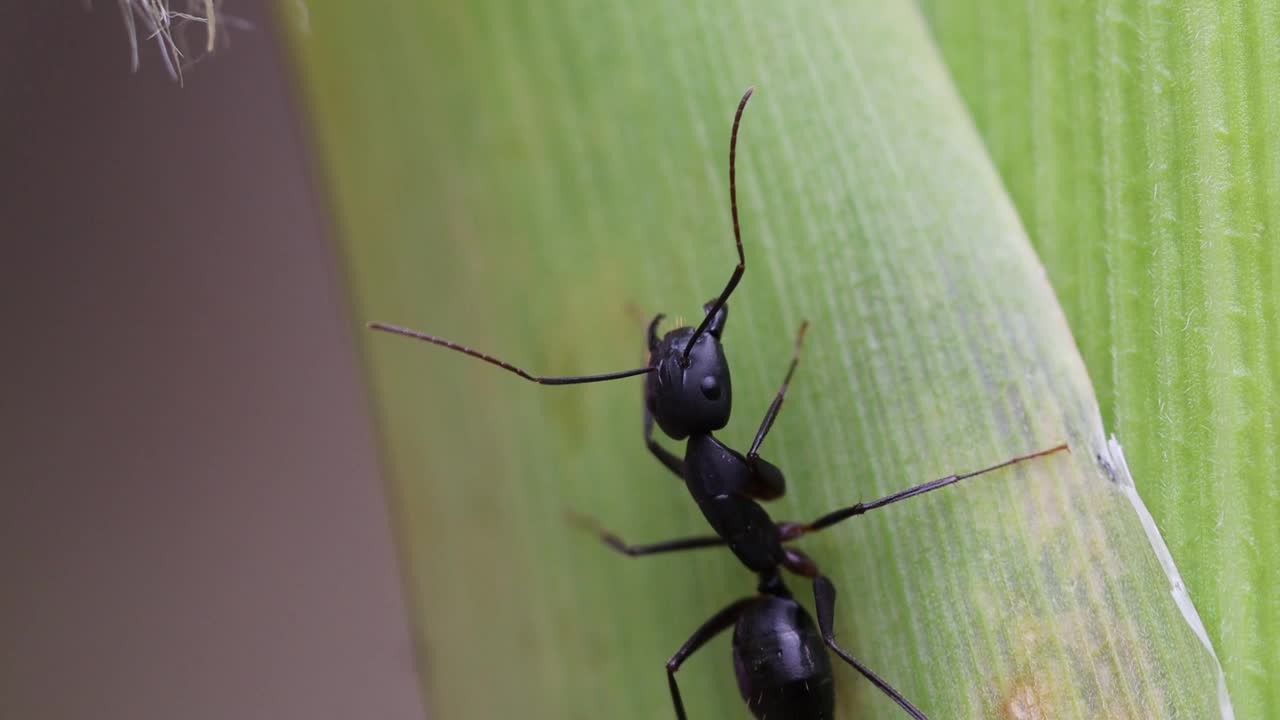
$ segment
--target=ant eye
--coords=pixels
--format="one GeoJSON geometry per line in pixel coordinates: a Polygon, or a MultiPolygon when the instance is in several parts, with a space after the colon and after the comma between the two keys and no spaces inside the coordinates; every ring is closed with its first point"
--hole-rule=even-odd
{"type": "Polygon", "coordinates": [[[700,385],[701,392],[708,400],[717,400],[720,396],[720,387],[715,377],[708,375],[703,378],[700,385]]]}

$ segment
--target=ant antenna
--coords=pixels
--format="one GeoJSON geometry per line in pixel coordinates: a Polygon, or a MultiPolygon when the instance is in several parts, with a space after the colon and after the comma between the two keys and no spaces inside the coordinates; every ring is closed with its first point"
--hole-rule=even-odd
{"type": "Polygon", "coordinates": [[[702,321],[688,341],[680,360],[681,367],[688,367],[690,352],[695,343],[704,332],[723,306],[740,281],[745,270],[745,258],[741,239],[736,197],[735,167],[737,138],[740,121],[745,107],[755,89],[752,85],[746,91],[739,102],[734,118],[731,133],[729,161],[731,206],[734,233],[739,262],[722,293],[707,311],[702,321]]]}
{"type": "Polygon", "coordinates": [[[402,327],[376,322],[371,322],[366,325],[372,329],[400,335],[424,341],[468,355],[504,369],[532,382],[547,385],[560,385],[581,384],[606,381],[651,373],[656,368],[648,367],[595,375],[558,377],[536,376],[500,359],[445,339],[402,327]]]}

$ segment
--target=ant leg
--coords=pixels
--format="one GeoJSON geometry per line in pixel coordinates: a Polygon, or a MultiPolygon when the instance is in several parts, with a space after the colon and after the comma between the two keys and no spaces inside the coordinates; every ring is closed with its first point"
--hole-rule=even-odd
{"type": "Polygon", "coordinates": [[[836,594],[834,587],[826,577],[821,574],[815,562],[804,553],[793,548],[785,548],[782,563],[788,570],[813,580],[814,585],[815,608],[818,615],[819,627],[825,643],[828,647],[885,693],[916,720],[928,720],[926,716],[908,701],[889,684],[837,645],[833,632],[833,613],[836,594]]]}
{"type": "Polygon", "coordinates": [[[735,623],[749,604],[755,601],[755,598],[743,598],[719,611],[702,625],[694,633],[666,663],[669,687],[677,718],[681,720],[687,720],[675,676],[682,663],[708,641],[735,623]]]}
{"type": "MultiPolygon", "coordinates": [[[[653,430],[654,420],[646,402],[643,413],[643,433],[646,446],[655,457],[680,478],[684,479],[684,461],[659,444],[653,437],[653,430]]],[[[654,351],[659,343],[657,328],[664,315],[659,313],[653,318],[648,327],[647,334],[647,341],[650,353],[654,351]]]]}
{"type": "Polygon", "coordinates": [[[913,705],[884,680],[841,648],[836,642],[833,632],[833,615],[836,592],[834,587],[825,576],[817,575],[814,579],[814,589],[815,607],[818,617],[819,627],[825,643],[829,648],[888,696],[915,720],[928,720],[927,716],[913,705]]]}
{"type": "Polygon", "coordinates": [[[803,552],[793,548],[783,548],[783,554],[782,565],[790,571],[797,574],[810,579],[814,579],[821,576],[819,570],[815,562],[803,552]]]}
{"type": "Polygon", "coordinates": [[[860,503],[828,513],[809,523],[780,523],[779,528],[785,542],[805,534],[829,527],[844,520],[890,504],[942,488],[960,481],[1010,466],[1019,463],[1065,450],[1070,451],[1069,445],[1063,443],[1054,447],[1015,457],[1000,463],[979,470],[949,476],[920,484],[867,503],[860,503]]]}
{"type": "Polygon", "coordinates": [[[632,557],[657,554],[725,545],[726,541],[718,536],[702,536],[683,538],[643,545],[628,545],[617,535],[601,527],[591,518],[575,513],[567,513],[568,519],[570,523],[597,536],[604,543],[618,552],[632,557]]]}
{"type": "Polygon", "coordinates": [[[747,459],[753,461],[758,457],[758,450],[768,432],[771,428],[782,405],[790,382],[797,367],[803,344],[803,339],[808,326],[808,321],[803,321],[795,339],[793,357],[783,381],[774,399],[770,405],[751,445],[746,455],[747,459]]]}
{"type": "Polygon", "coordinates": [[[785,478],[780,469],[759,457],[758,450],[772,426],[785,399],[785,395],[798,363],[808,322],[804,321],[801,325],[795,341],[793,357],[783,382],[765,415],[745,458],[752,472],[752,485],[749,491],[752,496],[766,500],[776,499],[785,493],[785,478]]]}
{"type": "Polygon", "coordinates": [[[646,404],[644,409],[643,422],[643,433],[646,446],[653,455],[678,477],[683,480],[684,476],[684,461],[661,445],[653,436],[654,419],[646,404]]]}

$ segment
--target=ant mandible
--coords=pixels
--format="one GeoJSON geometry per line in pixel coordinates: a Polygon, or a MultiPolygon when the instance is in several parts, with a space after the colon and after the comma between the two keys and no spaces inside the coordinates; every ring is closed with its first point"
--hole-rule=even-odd
{"type": "Polygon", "coordinates": [[[585,376],[535,376],[503,360],[436,336],[384,323],[370,323],[368,327],[425,341],[493,364],[530,381],[547,385],[583,384],[645,375],[643,433],[646,446],[658,460],[683,480],[716,535],[680,539],[643,546],[627,546],[613,533],[596,531],[612,548],[633,556],[725,545],[759,577],[758,595],[730,604],[701,626],[666,664],[669,686],[677,717],[686,718],[675,675],[683,661],[712,637],[734,625],[734,661],[740,690],[754,716],[818,720],[831,717],[834,705],[831,665],[822,645],[828,647],[918,720],[928,718],[881,678],[837,645],[833,632],[834,587],[806,554],[782,544],[865,512],[1006,466],[1067,448],[1064,444],[971,473],[955,475],[919,485],[870,503],[861,503],[829,513],[810,523],[775,523],[756,500],[774,500],[786,492],[782,471],[757,453],[777,416],[796,367],[807,323],[800,326],[790,367],[745,456],[723,444],[711,434],[727,426],[732,404],[730,374],[721,339],[728,317],[727,301],[746,271],[736,200],[736,144],[742,113],[755,88],[748,88],[738,104],[731,131],[729,161],[731,211],[738,262],[720,296],[704,305],[704,316],[697,328],[679,327],[658,338],[657,328],[664,315],[657,315],[647,327],[648,363],[642,368],[585,376]],[[782,582],[780,567],[813,580],[818,629],[782,582]],[[672,440],[688,440],[683,460],[653,439],[654,421],[672,440]]]}

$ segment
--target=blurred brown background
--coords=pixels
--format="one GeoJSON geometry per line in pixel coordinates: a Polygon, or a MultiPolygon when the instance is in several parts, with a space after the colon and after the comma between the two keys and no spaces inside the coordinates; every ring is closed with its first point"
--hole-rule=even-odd
{"type": "Polygon", "coordinates": [[[166,74],[153,45],[143,45],[141,72],[130,75],[127,40],[116,4],[33,0],[0,6],[0,233],[0,624],[0,719],[421,718],[414,669],[352,330],[284,64],[274,29],[258,3],[231,2],[225,8],[257,26],[234,34],[231,47],[191,68],[181,89],[166,74]]]}

